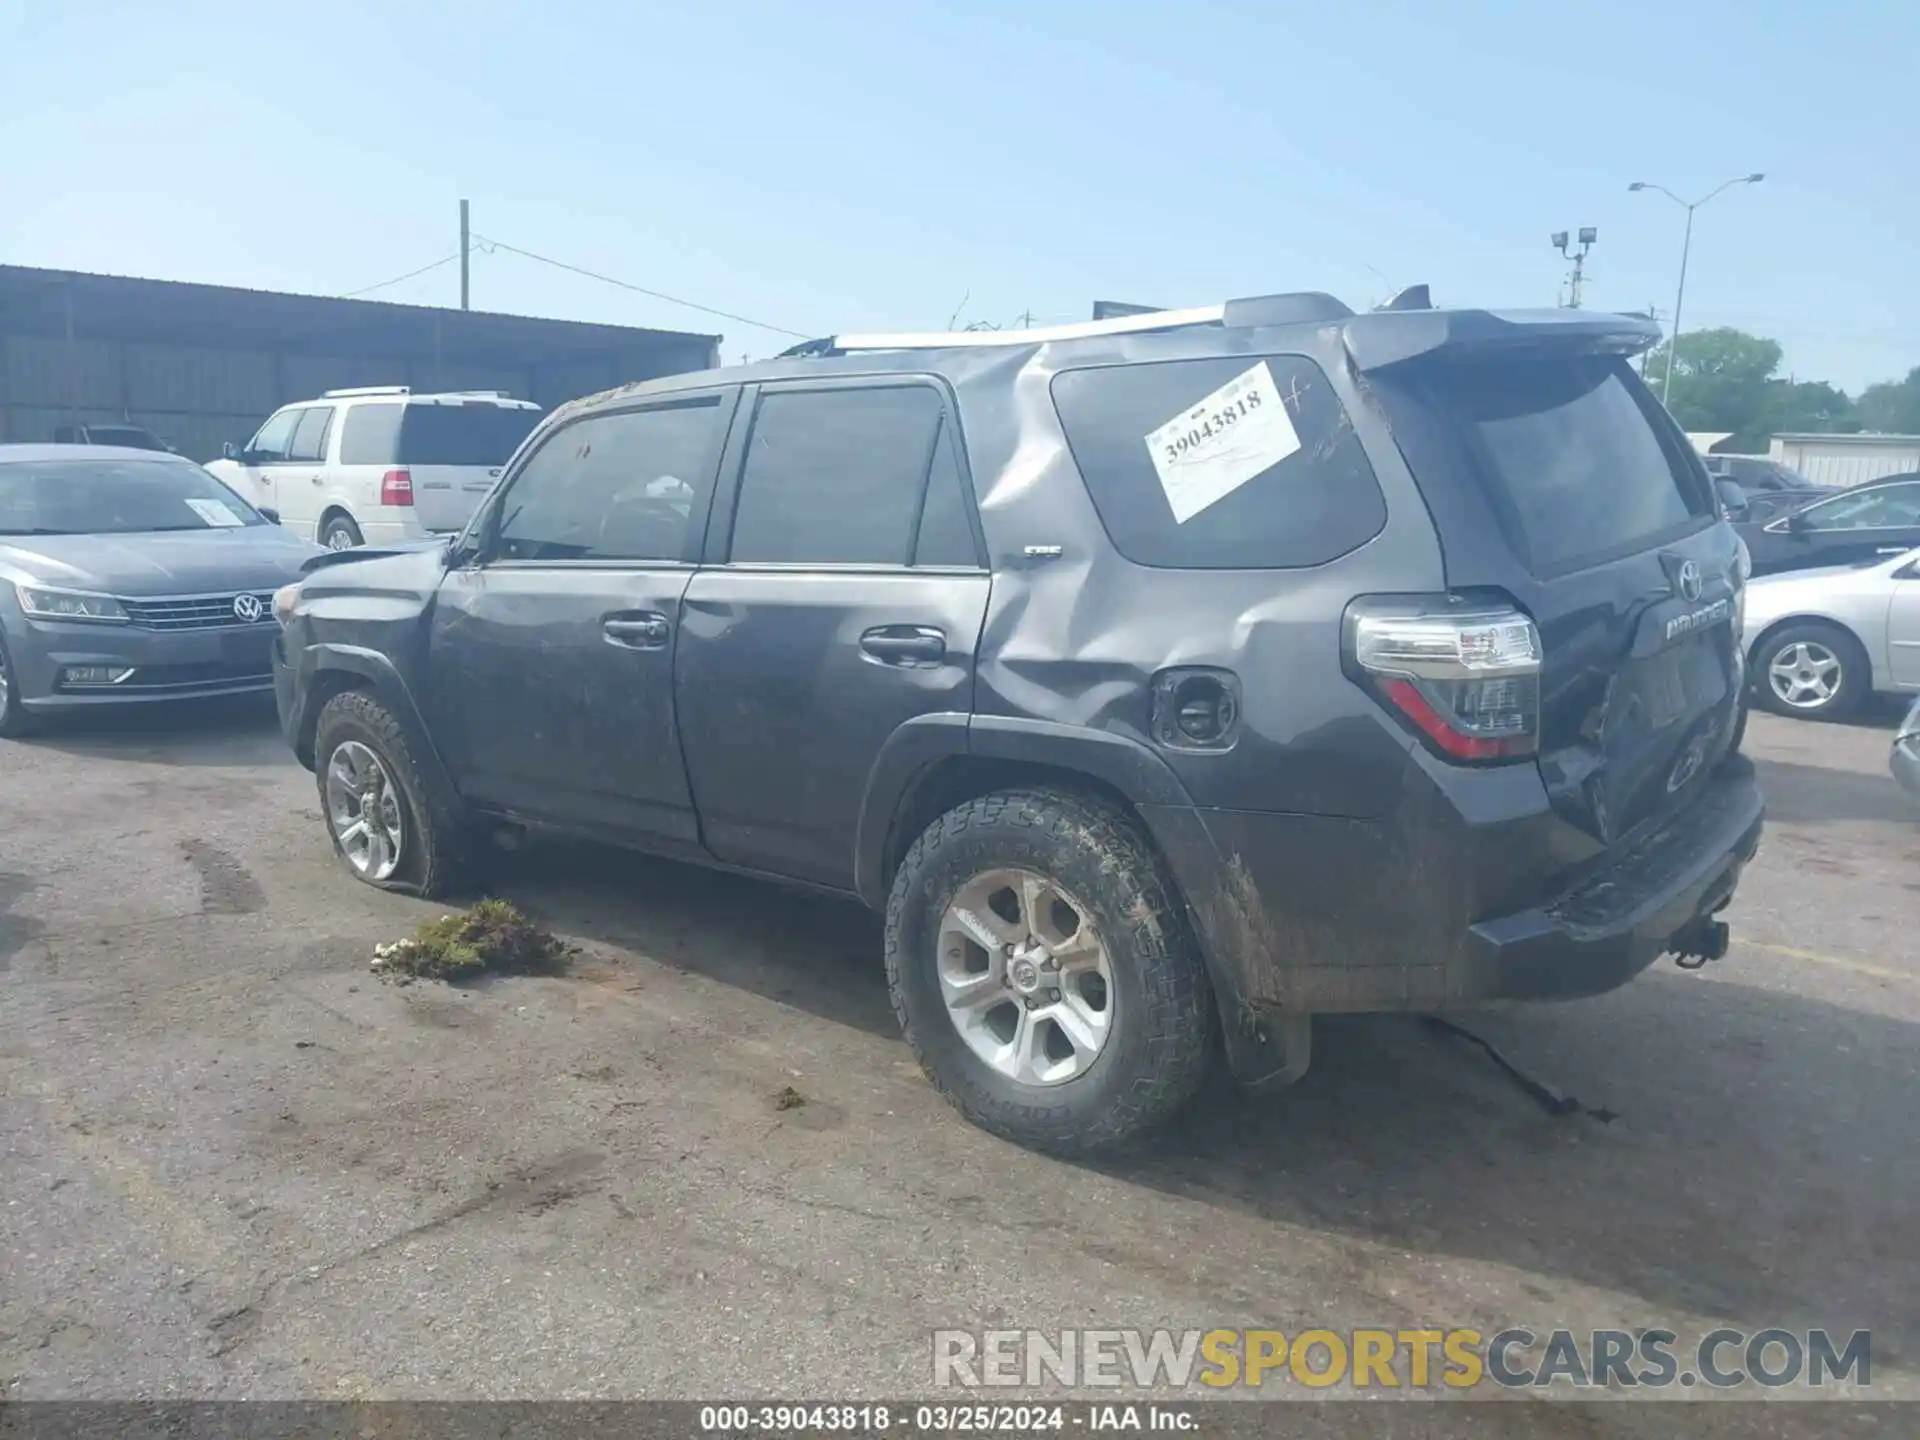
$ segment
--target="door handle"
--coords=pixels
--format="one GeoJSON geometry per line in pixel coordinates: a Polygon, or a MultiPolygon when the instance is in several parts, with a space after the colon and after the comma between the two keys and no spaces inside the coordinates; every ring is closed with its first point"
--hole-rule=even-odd
{"type": "Polygon", "coordinates": [[[881,663],[896,665],[939,664],[946,659],[946,638],[941,630],[920,626],[885,626],[868,630],[861,636],[860,647],[866,655],[881,663]]]}
{"type": "Polygon", "coordinates": [[[616,615],[605,618],[602,624],[603,634],[609,643],[632,649],[658,649],[664,647],[671,633],[666,617],[656,614],[644,615],[616,615]]]}

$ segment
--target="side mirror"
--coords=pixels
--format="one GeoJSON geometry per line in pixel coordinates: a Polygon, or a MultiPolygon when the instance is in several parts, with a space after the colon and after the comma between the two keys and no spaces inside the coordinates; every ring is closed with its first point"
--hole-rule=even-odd
{"type": "Polygon", "coordinates": [[[1750,504],[1742,485],[1730,479],[1716,477],[1714,484],[1723,510],[1729,521],[1738,522],[1747,520],[1750,510],[1750,504]]]}
{"type": "Polygon", "coordinates": [[[1807,519],[1805,511],[1796,511],[1788,517],[1786,526],[1788,533],[1797,536],[1804,536],[1812,530],[1811,522],[1807,519]]]}
{"type": "Polygon", "coordinates": [[[259,514],[265,518],[270,524],[277,525],[282,524],[281,516],[276,508],[264,507],[256,507],[259,514]]]}

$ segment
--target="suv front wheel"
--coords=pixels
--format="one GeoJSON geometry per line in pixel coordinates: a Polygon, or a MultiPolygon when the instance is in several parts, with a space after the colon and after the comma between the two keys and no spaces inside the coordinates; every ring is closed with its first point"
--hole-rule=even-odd
{"type": "Polygon", "coordinates": [[[1121,1145],[1171,1118],[1199,1089],[1213,1060],[1217,1038],[1211,993],[1195,940],[1137,824],[1113,807],[1069,793],[1042,790],[995,793],[966,803],[938,818],[914,843],[894,879],[887,910],[886,963],[892,1002],[909,1044],[933,1083],[972,1122],[1019,1143],[1059,1153],[1086,1153],[1121,1145]]]}
{"type": "Polygon", "coordinates": [[[317,718],[314,747],[315,771],[322,812],[336,855],[354,877],[380,888],[437,899],[458,888],[463,877],[468,835],[459,820],[435,808],[420,776],[400,723],[375,696],[350,690],[328,700],[317,718]]]}

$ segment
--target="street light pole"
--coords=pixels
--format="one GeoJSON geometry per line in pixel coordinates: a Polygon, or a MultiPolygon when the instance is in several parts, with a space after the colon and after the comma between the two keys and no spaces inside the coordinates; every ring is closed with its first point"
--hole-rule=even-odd
{"type": "Polygon", "coordinates": [[[1677,343],[1680,331],[1694,212],[1733,185],[1760,183],[1764,178],[1763,171],[1728,179],[1698,200],[1688,203],[1666,187],[1650,182],[1634,182],[1628,187],[1631,192],[1654,190],[1672,200],[1687,212],[1673,324],[1668,343],[1669,352],[1663,379],[1662,404],[1667,404],[1677,360],[1677,343]]]}

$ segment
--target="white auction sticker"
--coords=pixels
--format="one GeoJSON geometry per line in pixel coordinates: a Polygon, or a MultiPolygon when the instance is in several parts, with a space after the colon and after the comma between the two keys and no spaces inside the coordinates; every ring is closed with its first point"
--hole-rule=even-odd
{"type": "Polygon", "coordinates": [[[188,505],[207,525],[215,527],[237,527],[243,524],[243,520],[221,501],[196,497],[183,497],[188,505]]]}
{"type": "Polygon", "coordinates": [[[1262,361],[1201,400],[1197,405],[1144,437],[1155,469],[1177,523],[1184,523],[1302,448],[1300,439],[1281,399],[1267,362],[1262,361]]]}

